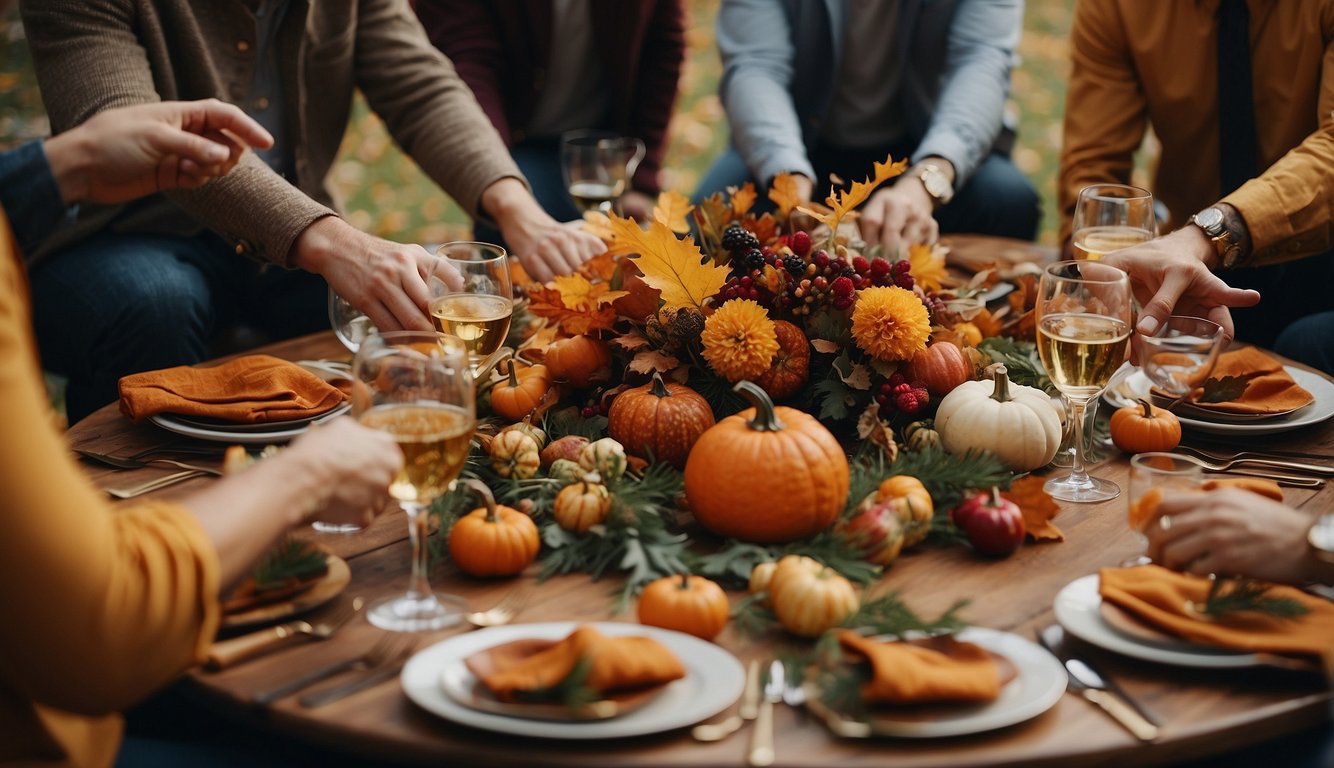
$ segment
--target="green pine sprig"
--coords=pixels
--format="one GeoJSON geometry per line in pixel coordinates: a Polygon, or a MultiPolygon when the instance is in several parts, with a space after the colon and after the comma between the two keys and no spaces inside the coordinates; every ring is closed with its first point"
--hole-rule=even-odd
{"type": "Polygon", "coordinates": [[[252,572],[256,593],[285,587],[291,582],[300,580],[324,573],[327,569],[327,555],[308,540],[287,536],[277,544],[257,563],[252,572]]]}
{"type": "Polygon", "coordinates": [[[932,447],[917,451],[901,451],[891,466],[888,474],[912,476],[921,481],[932,497],[937,518],[943,521],[947,510],[957,505],[969,491],[997,486],[1006,490],[1013,481],[1013,473],[991,452],[971,450],[963,454],[949,454],[939,448],[932,447]]]}
{"type": "Polygon", "coordinates": [[[1242,577],[1227,578],[1220,577],[1213,580],[1201,613],[1213,620],[1222,620],[1235,613],[1246,612],[1260,613],[1277,618],[1292,620],[1309,613],[1309,608],[1297,600],[1291,598],[1273,597],[1268,595],[1273,585],[1242,577]]]}
{"type": "Polygon", "coordinates": [[[994,361],[1005,365],[1008,377],[1014,383],[1037,388],[1050,393],[1055,392],[1055,388],[1047,374],[1036,351],[1036,346],[1033,342],[1015,339],[1003,336],[985,338],[977,348],[984,352],[994,361]]]}

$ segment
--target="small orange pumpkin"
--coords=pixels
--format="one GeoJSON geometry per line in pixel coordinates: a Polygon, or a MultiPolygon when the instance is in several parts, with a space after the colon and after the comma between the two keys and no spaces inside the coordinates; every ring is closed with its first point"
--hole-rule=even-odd
{"type": "Polygon", "coordinates": [[[809,557],[788,554],[779,561],[769,582],[768,589],[773,610],[780,623],[791,632],[804,637],[814,637],[841,623],[860,607],[860,598],[855,588],[845,577],[809,557]]]}
{"type": "Polygon", "coordinates": [[[810,352],[810,343],[804,332],[796,325],[787,321],[779,320],[774,322],[779,348],[769,369],[757,378],[755,382],[775,400],[784,400],[800,392],[807,382],[809,372],[810,352]]]}
{"type": "Polygon", "coordinates": [[[541,402],[552,384],[548,369],[542,365],[535,365],[519,370],[511,356],[508,369],[508,378],[496,384],[491,391],[491,407],[496,414],[511,421],[520,421],[533,412],[541,402]]]}
{"type": "Polygon", "coordinates": [[[875,494],[875,498],[882,503],[891,503],[899,513],[905,525],[905,534],[904,547],[910,547],[924,540],[929,531],[934,512],[933,498],[919,479],[908,475],[894,475],[882,481],[875,494]]]}
{"type": "Polygon", "coordinates": [[[705,432],[692,448],[686,464],[684,482],[690,508],[699,523],[714,533],[751,542],[772,543],[808,538],[831,525],[846,505],[850,476],[848,460],[836,438],[814,417],[796,409],[774,406],[765,391],[749,381],[741,381],[733,388],[752,401],[754,408],[726,418],[705,432]]]}
{"type": "Polygon", "coordinates": [[[556,381],[566,382],[578,388],[585,388],[596,382],[609,380],[611,373],[611,352],[604,342],[588,336],[580,335],[554,342],[548,347],[545,358],[545,364],[556,381]]]}
{"type": "Polygon", "coordinates": [[[663,577],[648,584],[641,594],[637,608],[638,621],[642,624],[680,631],[708,640],[720,633],[728,621],[730,605],[726,594],[718,584],[703,577],[683,573],[679,576],[663,577]]]}
{"type": "Polygon", "coordinates": [[[932,395],[941,396],[947,394],[960,384],[971,379],[973,374],[973,368],[960,347],[950,342],[941,341],[931,345],[912,358],[907,367],[906,377],[911,381],[921,381],[932,395]]]}
{"type": "Polygon", "coordinates": [[[540,466],[540,456],[537,442],[527,433],[517,430],[509,430],[497,434],[491,441],[489,445],[492,467],[501,477],[514,477],[520,479],[526,479],[535,476],[540,466]]]}
{"type": "Polygon", "coordinates": [[[582,533],[605,520],[612,506],[612,500],[608,489],[597,480],[596,475],[590,475],[579,481],[564,487],[557,495],[553,503],[552,514],[554,520],[563,529],[578,533],[582,533]]]}
{"type": "Polygon", "coordinates": [[[690,450],[700,435],[716,423],[708,401],[684,384],[665,383],[659,373],[655,372],[651,383],[620,393],[613,402],[608,417],[608,430],[611,437],[625,446],[629,453],[645,458],[651,454],[656,460],[672,464],[678,469],[683,469],[690,450]]]}
{"type": "Polygon", "coordinates": [[[1165,452],[1173,450],[1181,441],[1182,429],[1178,418],[1171,412],[1153,405],[1146,399],[1140,399],[1137,404],[1124,407],[1114,412],[1110,420],[1109,429],[1111,437],[1117,448],[1128,453],[1165,452]]]}
{"type": "Polygon", "coordinates": [[[459,480],[481,499],[483,506],[458,519],[451,528],[447,541],[451,559],[460,570],[470,575],[482,577],[515,575],[522,571],[535,560],[540,548],[540,539],[537,527],[528,516],[512,508],[496,504],[490,490],[482,483],[474,479],[459,480]]]}

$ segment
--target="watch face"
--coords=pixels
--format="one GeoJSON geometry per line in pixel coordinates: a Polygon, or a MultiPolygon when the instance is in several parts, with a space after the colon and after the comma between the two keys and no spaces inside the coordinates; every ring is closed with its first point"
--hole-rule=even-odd
{"type": "Polygon", "coordinates": [[[1224,223],[1223,214],[1218,208],[1210,207],[1196,214],[1195,221],[1201,228],[1212,235],[1218,234],[1224,223]]]}
{"type": "Polygon", "coordinates": [[[1308,540],[1312,547],[1324,553],[1334,556],[1334,514],[1326,514],[1319,517],[1309,531],[1308,540]]]}
{"type": "Polygon", "coordinates": [[[952,189],[949,181],[941,171],[933,167],[925,167],[919,176],[925,188],[930,195],[940,201],[945,202],[951,197],[952,189]]]}

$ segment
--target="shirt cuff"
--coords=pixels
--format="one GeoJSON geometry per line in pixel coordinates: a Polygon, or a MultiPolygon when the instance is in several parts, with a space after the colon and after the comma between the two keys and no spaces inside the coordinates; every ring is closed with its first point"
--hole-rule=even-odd
{"type": "Polygon", "coordinates": [[[34,251],[39,243],[58,228],[74,218],[77,208],[64,205],[41,140],[34,140],[0,156],[0,201],[10,221],[16,239],[22,251],[28,253],[34,251]]]}

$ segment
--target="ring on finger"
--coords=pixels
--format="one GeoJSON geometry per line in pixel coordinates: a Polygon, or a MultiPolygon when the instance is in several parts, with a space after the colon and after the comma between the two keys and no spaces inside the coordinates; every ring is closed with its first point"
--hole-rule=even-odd
{"type": "Polygon", "coordinates": [[[1173,524],[1173,520],[1171,516],[1167,515],[1164,515],[1159,518],[1159,526],[1164,531],[1169,531],[1173,524]]]}

